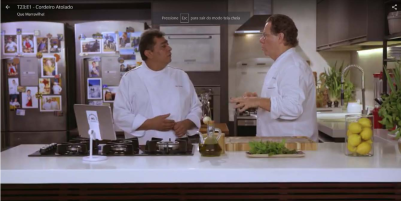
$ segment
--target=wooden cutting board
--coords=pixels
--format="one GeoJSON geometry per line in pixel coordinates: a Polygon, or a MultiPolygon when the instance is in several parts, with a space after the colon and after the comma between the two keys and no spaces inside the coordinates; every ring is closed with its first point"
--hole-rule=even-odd
{"type": "Polygon", "coordinates": [[[248,152],[246,152],[246,156],[249,158],[300,158],[305,156],[304,152],[300,151],[298,153],[294,154],[281,154],[269,156],[268,154],[251,154],[248,152]]]}
{"type": "Polygon", "coordinates": [[[305,151],[303,150],[317,150],[317,147],[318,143],[313,141],[310,139],[306,137],[302,136],[299,137],[226,137],[225,140],[226,147],[226,151],[249,151],[249,147],[248,142],[253,141],[266,141],[281,142],[283,138],[286,142],[285,145],[287,149],[293,150],[293,149],[305,151]]]}

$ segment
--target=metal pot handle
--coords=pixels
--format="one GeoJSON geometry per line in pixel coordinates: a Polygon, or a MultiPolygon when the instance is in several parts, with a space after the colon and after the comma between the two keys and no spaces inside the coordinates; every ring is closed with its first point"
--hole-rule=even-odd
{"type": "Polygon", "coordinates": [[[204,144],[204,139],[201,132],[197,131],[197,133],[199,137],[199,144],[204,144]]]}

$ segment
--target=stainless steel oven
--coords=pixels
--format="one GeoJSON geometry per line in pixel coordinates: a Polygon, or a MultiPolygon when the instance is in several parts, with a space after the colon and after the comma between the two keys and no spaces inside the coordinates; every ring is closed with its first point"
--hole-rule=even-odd
{"type": "Polygon", "coordinates": [[[234,117],[234,136],[256,136],[257,128],[257,117],[256,110],[248,110],[241,113],[237,112],[236,110],[234,117]]]}

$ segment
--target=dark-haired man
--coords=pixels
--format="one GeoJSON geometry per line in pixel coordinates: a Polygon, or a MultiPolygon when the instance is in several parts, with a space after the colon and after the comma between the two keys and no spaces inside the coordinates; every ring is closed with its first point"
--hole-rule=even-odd
{"type": "Polygon", "coordinates": [[[306,136],[316,141],[318,136],[317,127],[315,85],[313,74],[305,60],[296,52],[295,48],[298,44],[297,36],[298,31],[292,19],[287,16],[279,14],[275,14],[268,18],[263,31],[263,35],[260,39],[261,47],[265,55],[270,57],[275,61],[269,70],[265,78],[260,97],[255,93],[245,93],[243,97],[233,98],[231,102],[236,103],[236,107],[241,112],[249,108],[258,108],[257,113],[257,136],[306,136]]]}
{"type": "Polygon", "coordinates": [[[128,135],[140,137],[138,141],[142,144],[154,137],[173,140],[177,137],[196,134],[200,126],[201,110],[201,106],[193,85],[188,76],[184,71],[167,66],[171,61],[171,48],[164,37],[164,33],[154,29],[145,31],[141,36],[139,46],[139,50],[143,61],[142,65],[126,73],[121,80],[114,103],[114,118],[116,125],[128,135]]]}

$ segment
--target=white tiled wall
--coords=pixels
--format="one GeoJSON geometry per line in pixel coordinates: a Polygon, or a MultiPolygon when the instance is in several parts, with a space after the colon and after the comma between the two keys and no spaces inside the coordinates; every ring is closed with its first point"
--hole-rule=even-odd
{"type": "MultiPolygon", "coordinates": [[[[365,91],[366,105],[373,107],[374,105],[374,87],[373,74],[382,72],[382,56],[383,56],[382,52],[382,48],[378,49],[368,50],[363,51],[353,52],[351,62],[360,66],[364,69],[365,75],[365,91]]],[[[356,99],[362,100],[361,85],[361,75],[360,71],[356,69],[352,69],[351,74],[351,78],[356,88],[356,99]]],[[[394,63],[388,63],[388,67],[394,66],[394,63]]]]}

